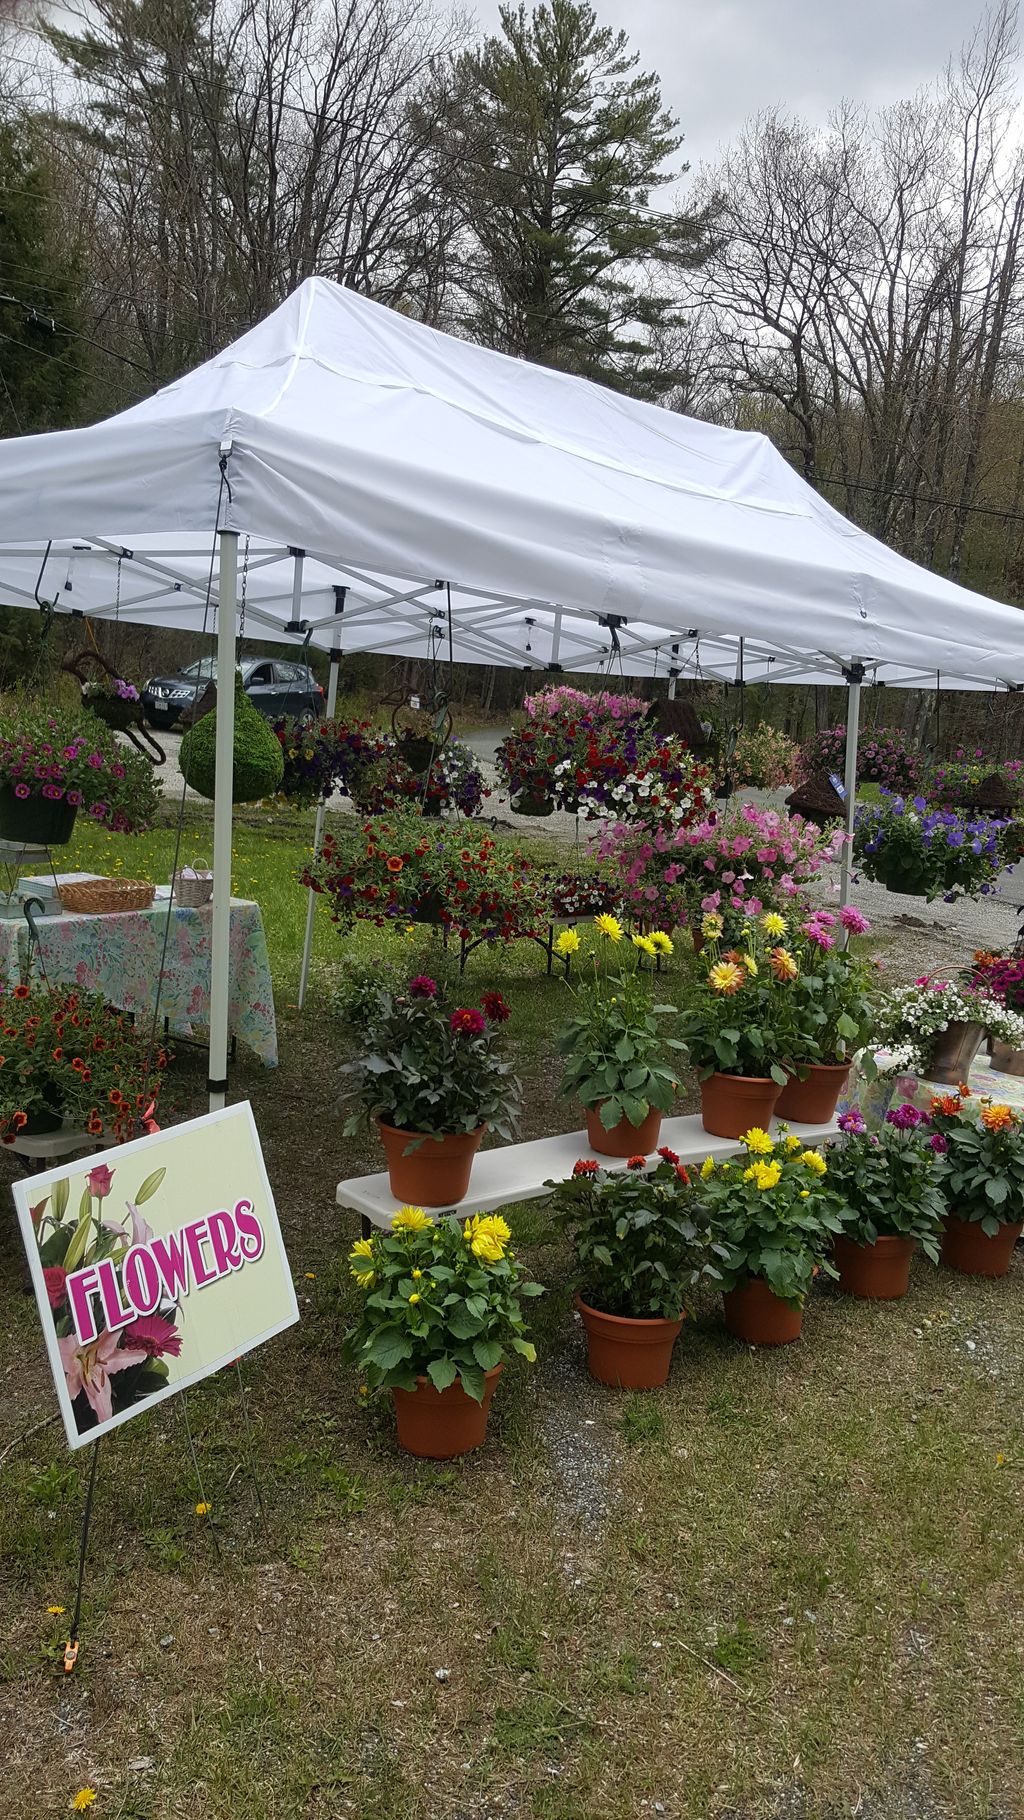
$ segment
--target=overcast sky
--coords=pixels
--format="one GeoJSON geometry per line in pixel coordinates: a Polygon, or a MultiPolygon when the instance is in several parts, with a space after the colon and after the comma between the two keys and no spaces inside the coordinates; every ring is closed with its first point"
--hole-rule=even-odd
{"type": "MultiPolygon", "coordinates": [[[[823,122],[834,105],[844,98],[876,105],[903,98],[938,75],[983,11],[984,0],[852,0],[593,0],[601,22],[627,31],[645,67],[659,71],[666,101],[679,117],[685,136],[684,153],[695,170],[701,160],[713,160],[718,146],[734,135],[749,115],[776,103],[815,122],[823,122]]],[[[498,17],[498,0],[471,0],[484,29],[493,29],[498,17]]]]}

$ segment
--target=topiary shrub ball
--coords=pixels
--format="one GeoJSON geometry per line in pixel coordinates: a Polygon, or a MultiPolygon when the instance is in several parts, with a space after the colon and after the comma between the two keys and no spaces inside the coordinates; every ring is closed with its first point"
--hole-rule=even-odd
{"type": "MultiPolygon", "coordinates": [[[[235,673],[233,796],[235,802],[254,801],[277,793],[283,779],[284,761],[282,747],[267,723],[251,704],[243,689],[241,676],[235,673]]],[[[180,768],[186,783],[200,794],[212,800],[215,796],[216,732],[216,706],[184,734],[180,750],[180,768]]]]}

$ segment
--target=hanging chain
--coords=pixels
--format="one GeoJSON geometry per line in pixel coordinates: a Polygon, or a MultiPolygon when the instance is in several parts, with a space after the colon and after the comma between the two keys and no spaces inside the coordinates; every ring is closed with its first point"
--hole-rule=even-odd
{"type": "Polygon", "coordinates": [[[250,547],[250,538],[248,534],[245,539],[241,580],[240,607],[238,631],[239,657],[241,653],[240,648],[245,636],[245,620],[250,547]]]}

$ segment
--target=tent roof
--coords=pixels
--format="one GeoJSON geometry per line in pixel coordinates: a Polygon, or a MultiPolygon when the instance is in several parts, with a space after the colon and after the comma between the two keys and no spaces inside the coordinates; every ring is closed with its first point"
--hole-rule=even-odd
{"type": "Polygon", "coordinates": [[[251,536],[247,601],[252,635],[336,639],[335,583],[350,587],[341,619],[343,648],[448,656],[448,590],[455,659],[630,674],[736,675],[741,636],[746,679],[833,681],[851,660],[866,663],[868,680],[995,687],[1024,680],[1024,622],[1018,613],[919,568],[850,524],[805,484],[764,437],[714,427],[436,332],[321,278],[307,280],[278,310],[211,361],[129,410],[90,427],[0,443],[0,591],[9,598],[110,613],[120,551],[122,616],[175,625],[203,624],[212,537],[217,526],[251,536]],[[289,550],[307,552],[296,635],[289,550]]]}

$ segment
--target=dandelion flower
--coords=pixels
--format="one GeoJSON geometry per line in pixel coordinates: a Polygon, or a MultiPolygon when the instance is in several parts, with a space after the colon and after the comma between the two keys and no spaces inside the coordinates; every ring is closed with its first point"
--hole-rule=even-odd
{"type": "Polygon", "coordinates": [[[72,1798],[70,1804],[72,1811],[83,1812],[92,1806],[97,1800],[97,1791],[91,1787],[87,1786],[79,1790],[72,1798]]]}
{"type": "Polygon", "coordinates": [[[202,1517],[209,1515],[212,1509],[212,1504],[207,1501],[199,1501],[195,1507],[195,1512],[197,1516],[202,1517]]]}

